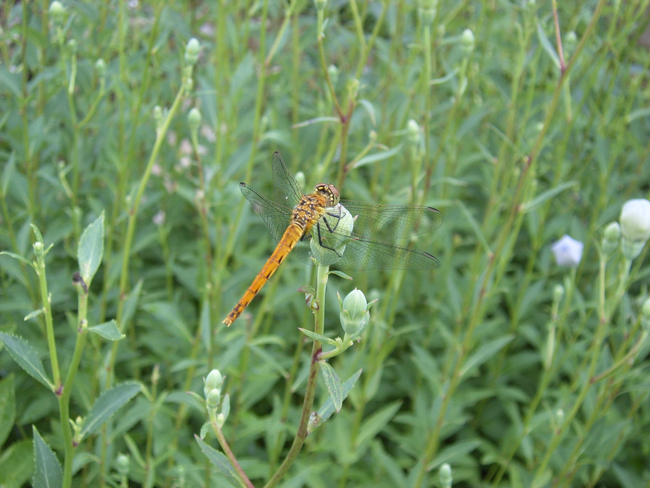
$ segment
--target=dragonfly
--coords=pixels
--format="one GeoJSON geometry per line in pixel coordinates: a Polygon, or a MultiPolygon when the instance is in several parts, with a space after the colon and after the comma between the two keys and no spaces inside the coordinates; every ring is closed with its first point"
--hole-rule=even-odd
{"type": "Polygon", "coordinates": [[[275,152],[272,157],[273,199],[269,199],[244,183],[240,183],[240,190],[267,226],[278,245],[237,304],[222,322],[229,326],[237,319],[292,251],[303,261],[309,264],[328,265],[332,264],[341,269],[358,271],[376,269],[415,269],[430,270],[440,266],[438,259],[431,254],[393,243],[394,241],[433,231],[442,225],[444,219],[441,212],[431,206],[397,205],[381,205],[340,199],[340,194],[333,185],[322,183],[317,185],[312,193],[304,194],[301,187],[286,166],[279,153],[275,152]]]}

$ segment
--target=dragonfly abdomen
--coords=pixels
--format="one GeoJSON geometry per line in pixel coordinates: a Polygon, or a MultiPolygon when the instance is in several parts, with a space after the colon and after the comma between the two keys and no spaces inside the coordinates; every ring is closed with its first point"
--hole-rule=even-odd
{"type": "Polygon", "coordinates": [[[223,323],[229,326],[235,321],[276,271],[287,256],[301,238],[305,231],[303,226],[299,223],[293,221],[288,227],[282,237],[271,256],[269,257],[264,266],[237,304],[223,321],[223,323]]]}

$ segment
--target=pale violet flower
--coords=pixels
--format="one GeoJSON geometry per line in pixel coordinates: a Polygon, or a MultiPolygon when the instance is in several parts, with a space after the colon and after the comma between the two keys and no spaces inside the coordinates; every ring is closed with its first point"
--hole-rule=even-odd
{"type": "Polygon", "coordinates": [[[555,256],[557,264],[560,266],[569,267],[576,267],[580,262],[582,255],[584,244],[581,242],[574,239],[567,235],[564,235],[561,239],[552,245],[552,250],[555,256]]]}

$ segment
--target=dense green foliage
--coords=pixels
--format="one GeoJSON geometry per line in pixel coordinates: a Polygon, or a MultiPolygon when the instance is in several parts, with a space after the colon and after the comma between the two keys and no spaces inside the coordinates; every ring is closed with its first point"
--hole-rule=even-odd
{"type": "Polygon", "coordinates": [[[254,486],[389,487],[449,486],[449,475],[438,476],[443,463],[450,464],[454,486],[649,486],[648,322],[641,311],[648,294],[647,250],[630,262],[618,247],[602,251],[604,226],[617,219],[626,199],[647,197],[650,189],[650,55],[638,40],[648,23],[648,1],[575,2],[479,0],[451,2],[405,0],[309,2],[305,0],[122,2],[63,2],[63,10],[38,1],[4,4],[0,40],[0,150],[1,174],[0,279],[0,485],[10,487],[56,479],[79,486],[227,486],[244,482],[221,453],[226,443],[254,486]],[[359,287],[374,304],[362,340],[320,366],[310,355],[314,317],[298,287],[316,286],[316,271],[290,256],[232,328],[221,324],[272,251],[273,240],[238,188],[240,180],[271,196],[271,155],[277,149],[308,190],[321,180],[336,184],[344,198],[383,204],[432,205],[445,215],[443,227],[408,244],[435,254],[443,264],[435,271],[385,270],[351,273],[351,283],[333,274],[317,291],[326,337],[342,337],[337,296],[359,287]],[[314,411],[329,401],[343,406],[297,447],[304,398],[315,392],[314,411]],[[566,233],[584,244],[581,262],[572,268],[557,265],[550,247],[566,233]],[[221,395],[206,396],[220,408],[206,414],[203,379],[215,367],[225,376],[221,395]],[[344,401],[339,386],[362,369],[361,375],[344,401]],[[214,419],[229,403],[229,414],[221,430],[214,419]]]}

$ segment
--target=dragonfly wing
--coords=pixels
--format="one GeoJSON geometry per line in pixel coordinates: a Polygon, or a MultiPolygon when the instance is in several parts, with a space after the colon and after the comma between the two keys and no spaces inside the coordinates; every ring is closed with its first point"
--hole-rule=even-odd
{"type": "Polygon", "coordinates": [[[258,213],[269,229],[275,242],[279,242],[290,222],[291,214],[291,209],[270,200],[259,193],[244,183],[240,183],[240,189],[245,197],[251,204],[256,212],[258,213]]]}
{"type": "Polygon", "coordinates": [[[347,242],[341,259],[333,265],[344,269],[360,271],[378,269],[412,269],[431,270],[439,267],[440,263],[437,258],[428,253],[387,242],[368,240],[354,233],[347,242]]]}
{"type": "Polygon", "coordinates": [[[274,202],[280,205],[292,208],[296,206],[303,195],[303,191],[298,183],[286,166],[278,151],[273,153],[272,162],[272,170],[274,193],[274,202]]]}
{"type": "Polygon", "coordinates": [[[354,227],[354,233],[366,239],[390,242],[401,239],[405,239],[411,236],[431,232],[441,226],[444,220],[443,215],[436,208],[425,206],[393,205],[377,205],[345,200],[340,202],[356,219],[354,227]]]}

